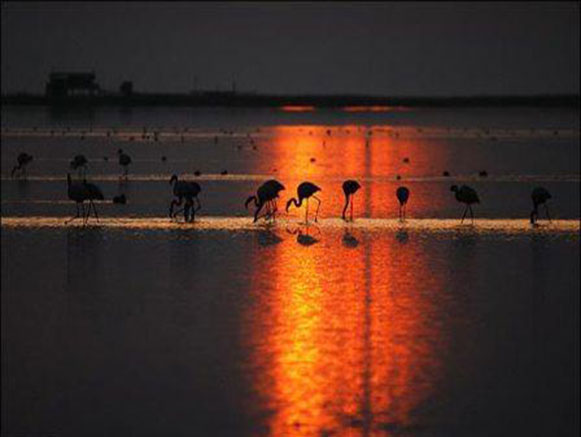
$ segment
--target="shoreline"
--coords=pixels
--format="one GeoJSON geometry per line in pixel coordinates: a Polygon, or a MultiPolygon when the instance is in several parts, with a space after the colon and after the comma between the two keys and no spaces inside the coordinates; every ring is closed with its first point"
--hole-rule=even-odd
{"type": "Polygon", "coordinates": [[[424,96],[406,96],[396,97],[353,95],[265,95],[224,92],[205,92],[194,94],[138,93],[128,96],[116,95],[55,97],[30,94],[12,94],[2,95],[1,106],[45,106],[61,108],[94,107],[106,106],[119,107],[161,106],[174,107],[196,107],[281,108],[290,112],[311,112],[321,109],[342,109],[347,112],[386,112],[408,108],[433,107],[437,108],[454,107],[534,107],[579,108],[581,101],[579,95],[543,95],[521,96],[456,96],[452,97],[424,96]]]}
{"type": "MultiPolygon", "coordinates": [[[[473,225],[469,223],[460,224],[460,219],[408,219],[404,224],[396,218],[360,218],[348,223],[339,218],[322,218],[318,223],[310,222],[309,227],[314,229],[318,228],[339,230],[388,231],[400,231],[449,232],[454,231],[478,233],[539,234],[579,234],[581,230],[581,219],[564,219],[554,220],[550,223],[543,222],[532,227],[528,219],[475,219],[473,225]]],[[[253,223],[251,217],[221,216],[201,216],[193,223],[176,222],[165,217],[100,217],[98,223],[91,219],[85,227],[90,228],[111,228],[157,230],[190,230],[257,231],[286,230],[288,226],[305,226],[301,219],[279,219],[275,223],[269,224],[263,222],[253,223]]],[[[65,224],[69,216],[25,216],[21,217],[0,217],[1,228],[84,228],[82,220],[65,224]]]]}

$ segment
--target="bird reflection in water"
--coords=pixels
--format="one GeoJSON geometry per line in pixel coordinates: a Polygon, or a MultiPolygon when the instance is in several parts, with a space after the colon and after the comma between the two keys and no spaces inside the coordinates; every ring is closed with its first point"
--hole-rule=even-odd
{"type": "Polygon", "coordinates": [[[284,240],[281,238],[274,232],[269,228],[265,229],[257,232],[257,241],[260,246],[265,247],[277,245],[284,240]]]}
{"type": "MultiPolygon", "coordinates": [[[[304,226],[304,231],[299,226],[293,231],[287,228],[287,232],[294,235],[297,235],[297,243],[303,246],[311,246],[319,242],[320,240],[309,235],[309,225],[304,226]]],[[[319,234],[321,233],[319,228],[315,227],[319,234]]]]}
{"type": "Polygon", "coordinates": [[[409,236],[407,231],[402,229],[401,229],[396,232],[395,236],[398,242],[402,244],[406,244],[408,242],[409,236]]]}
{"type": "Polygon", "coordinates": [[[348,248],[356,248],[359,244],[359,240],[352,234],[348,228],[345,228],[345,230],[342,239],[342,245],[348,248]]]}

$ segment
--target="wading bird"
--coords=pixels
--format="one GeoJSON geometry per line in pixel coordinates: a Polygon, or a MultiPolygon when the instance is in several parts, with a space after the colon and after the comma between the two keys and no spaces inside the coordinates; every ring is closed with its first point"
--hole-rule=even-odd
{"type": "Polygon", "coordinates": [[[23,176],[26,177],[26,167],[33,159],[32,155],[30,155],[25,152],[21,152],[17,157],[17,165],[12,169],[11,173],[11,177],[14,177],[15,172],[18,171],[18,174],[23,176]]]}
{"type": "Polygon", "coordinates": [[[277,208],[276,200],[279,196],[279,192],[286,189],[281,183],[273,179],[265,182],[257,189],[256,195],[248,197],[245,203],[245,208],[248,208],[249,203],[254,202],[256,208],[254,216],[254,223],[258,220],[261,209],[266,205],[267,211],[265,215],[265,220],[271,217],[274,221],[277,208]]]}
{"type": "Polygon", "coordinates": [[[126,179],[127,179],[128,175],[128,167],[131,163],[132,161],[130,156],[125,153],[124,153],[122,149],[118,149],[118,159],[119,165],[121,165],[123,169],[123,172],[122,177],[126,179]]]}
{"type": "Polygon", "coordinates": [[[310,182],[303,182],[298,186],[297,191],[298,197],[298,201],[294,198],[292,198],[287,202],[286,207],[286,211],[287,213],[292,203],[297,207],[301,207],[303,200],[306,199],[306,204],[305,223],[308,223],[308,206],[309,198],[313,197],[318,203],[314,221],[317,222],[318,213],[320,206],[321,200],[313,194],[322,190],[314,184],[310,182]]]}
{"type": "Polygon", "coordinates": [[[87,166],[88,162],[87,158],[84,155],[80,154],[75,156],[74,157],[70,162],[70,168],[77,171],[79,177],[80,176],[86,177],[87,166]]]}
{"type": "Polygon", "coordinates": [[[82,181],[72,181],[70,174],[67,172],[67,192],[68,198],[76,203],[76,215],[64,222],[67,223],[77,218],[83,217],[84,223],[86,223],[90,215],[91,207],[92,206],[94,211],[95,217],[98,218],[95,206],[94,205],[93,200],[103,200],[104,197],[101,191],[96,185],[82,181]],[[87,199],[90,203],[89,208],[86,214],[85,213],[84,203],[87,199]],[[82,217],[80,213],[79,206],[81,206],[82,212],[82,217]]]}
{"type": "Polygon", "coordinates": [[[400,186],[396,191],[396,196],[398,200],[400,205],[399,208],[399,217],[400,221],[405,221],[406,209],[407,202],[409,197],[409,190],[408,188],[404,186],[400,186]]]}
{"type": "Polygon", "coordinates": [[[169,217],[174,218],[181,210],[174,212],[174,206],[181,206],[184,197],[186,201],[183,209],[184,213],[184,218],[186,222],[190,221],[194,221],[196,212],[201,209],[201,204],[198,198],[198,194],[201,192],[201,188],[199,184],[195,182],[185,181],[179,181],[178,176],[174,174],[170,179],[169,183],[173,186],[173,194],[178,198],[177,202],[174,198],[170,204],[169,217]],[[191,209],[191,219],[187,218],[191,209]],[[194,207],[194,198],[197,203],[197,207],[194,207]]]}
{"type": "Polygon", "coordinates": [[[530,215],[530,220],[531,224],[535,224],[537,220],[538,216],[538,205],[544,204],[547,217],[550,223],[551,220],[546,202],[547,200],[552,198],[551,194],[543,187],[536,187],[532,192],[531,196],[533,203],[533,209],[530,215]]]}
{"type": "Polygon", "coordinates": [[[342,219],[347,221],[345,214],[350,203],[351,204],[350,215],[350,220],[353,221],[353,196],[361,187],[357,181],[353,180],[347,180],[342,184],[343,191],[345,195],[345,205],[342,212],[342,219]]]}
{"type": "Polygon", "coordinates": [[[475,190],[468,186],[464,185],[459,188],[455,185],[452,185],[450,189],[453,193],[454,191],[456,200],[462,203],[466,204],[466,205],[461,221],[462,224],[468,210],[469,210],[471,215],[472,222],[473,224],[474,218],[473,212],[470,204],[476,203],[480,203],[478,196],[475,190]]]}

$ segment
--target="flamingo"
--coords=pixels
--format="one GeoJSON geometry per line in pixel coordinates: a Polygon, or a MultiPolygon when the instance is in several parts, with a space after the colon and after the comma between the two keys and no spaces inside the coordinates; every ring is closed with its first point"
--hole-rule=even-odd
{"type": "Polygon", "coordinates": [[[188,222],[188,213],[192,207],[192,215],[190,221],[194,221],[196,212],[201,209],[201,204],[198,198],[198,194],[201,192],[201,188],[199,184],[195,182],[183,181],[178,181],[178,176],[174,174],[170,179],[169,183],[173,186],[173,192],[174,196],[178,197],[178,200],[173,199],[170,205],[170,209],[169,214],[170,218],[175,218],[175,217],[179,211],[173,213],[174,206],[181,206],[183,198],[186,197],[186,202],[183,209],[185,221],[188,222]],[[198,204],[197,208],[193,208],[194,204],[194,198],[198,204]]]}
{"type": "Polygon", "coordinates": [[[274,179],[264,182],[257,190],[256,195],[248,197],[245,203],[245,208],[248,208],[248,204],[253,201],[256,208],[254,216],[254,223],[258,220],[258,216],[260,211],[265,204],[267,207],[267,211],[265,218],[272,216],[273,220],[275,219],[275,214],[277,210],[276,200],[279,196],[279,192],[286,189],[283,184],[274,179]]]}
{"type": "Polygon", "coordinates": [[[473,224],[474,218],[473,212],[471,206],[472,203],[481,203],[475,190],[468,186],[464,185],[459,188],[455,184],[449,189],[455,193],[456,200],[467,205],[465,209],[462,217],[461,222],[462,224],[468,210],[470,211],[473,224]]]}
{"type": "Polygon", "coordinates": [[[410,193],[408,188],[404,186],[400,186],[396,191],[396,196],[398,200],[400,205],[399,210],[399,217],[400,221],[405,221],[405,215],[407,202],[409,197],[409,193],[410,193]]]}
{"type": "Polygon", "coordinates": [[[80,154],[75,156],[74,157],[70,162],[70,168],[74,170],[77,170],[79,176],[82,174],[85,178],[87,169],[88,162],[87,158],[84,155],[80,154]]]}
{"type": "Polygon", "coordinates": [[[348,207],[349,203],[351,203],[350,216],[351,221],[353,221],[353,196],[361,187],[357,181],[353,180],[347,180],[342,184],[343,191],[345,195],[345,205],[342,212],[342,216],[343,220],[347,221],[345,214],[348,207]]]}
{"type": "Polygon", "coordinates": [[[12,169],[11,173],[11,177],[14,177],[14,173],[18,170],[20,175],[21,174],[25,176],[26,176],[26,167],[33,159],[32,155],[30,155],[25,152],[21,152],[17,157],[17,165],[12,169]]]}
{"type": "Polygon", "coordinates": [[[123,176],[126,180],[128,176],[128,169],[129,163],[130,165],[132,161],[130,156],[125,153],[124,153],[122,149],[118,149],[119,164],[123,167],[123,173],[122,178],[123,176]]]}
{"type": "Polygon", "coordinates": [[[546,215],[550,223],[551,219],[549,213],[548,207],[546,203],[547,200],[552,198],[551,194],[543,187],[536,187],[532,192],[531,196],[533,203],[533,209],[530,215],[530,222],[534,225],[538,217],[538,206],[542,204],[545,206],[546,215]]]}
{"type": "Polygon", "coordinates": [[[67,223],[77,218],[81,217],[79,210],[79,204],[82,208],[82,214],[85,224],[88,220],[91,206],[93,207],[95,215],[98,219],[95,207],[92,201],[96,199],[104,200],[104,197],[101,191],[96,185],[82,181],[72,181],[70,173],[67,173],[67,192],[68,198],[76,203],[76,208],[77,212],[76,215],[64,222],[67,223]],[[89,210],[85,216],[84,200],[90,200],[89,210]]]}
{"type": "Polygon", "coordinates": [[[313,194],[317,192],[322,191],[321,188],[310,182],[303,182],[297,187],[298,200],[297,202],[296,198],[292,198],[287,202],[286,207],[286,211],[287,213],[290,207],[293,202],[296,207],[300,207],[304,199],[306,199],[306,206],[305,223],[308,223],[308,202],[310,197],[313,197],[318,203],[317,211],[316,212],[314,221],[317,222],[318,213],[320,206],[321,202],[319,198],[313,194]]]}

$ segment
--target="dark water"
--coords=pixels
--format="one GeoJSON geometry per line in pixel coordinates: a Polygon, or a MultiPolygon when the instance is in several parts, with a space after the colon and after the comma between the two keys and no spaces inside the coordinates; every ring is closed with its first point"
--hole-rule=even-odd
{"type": "Polygon", "coordinates": [[[578,429],[579,369],[579,234],[482,234],[469,230],[437,233],[314,229],[293,234],[294,229],[243,231],[131,231],[102,228],[10,229],[2,231],[2,260],[3,430],[9,435],[286,435],[575,435],[578,429]]]}
{"type": "Polygon", "coordinates": [[[165,109],[124,111],[62,112],[37,109],[2,109],[2,435],[111,436],[141,435],[170,436],[430,436],[579,435],[579,358],[580,214],[579,111],[520,109],[413,110],[375,113],[165,109]],[[304,179],[322,186],[321,226],[299,226],[303,209],[280,214],[277,226],[252,225],[243,202],[265,178],[276,177],[287,186],[279,201],[279,209],[304,179]],[[65,190],[69,159],[81,152],[89,158],[88,178],[102,187],[107,201],[97,205],[102,221],[88,227],[63,225],[64,218],[75,212],[65,190]],[[198,169],[202,207],[197,225],[178,225],[165,218],[172,195],[168,180],[173,172],[194,180],[198,169]],[[449,190],[451,183],[468,184],[479,192],[475,226],[453,224],[463,211],[449,190]],[[555,222],[533,229],[526,223],[531,209],[531,189],[542,184],[554,195],[549,204],[555,222]],[[343,204],[342,181],[350,176],[361,181],[362,189],[355,197],[355,223],[351,226],[338,220],[343,204]],[[25,182],[8,178],[16,156],[22,150],[35,155],[25,182]],[[407,224],[397,224],[398,206],[393,192],[401,183],[411,188],[407,224]],[[115,153],[120,146],[133,157],[128,182],[121,182],[115,153]],[[122,192],[129,198],[128,205],[112,205],[111,197],[122,192]],[[161,132],[156,142],[150,134],[154,128],[161,132]],[[150,137],[142,139],[144,125],[150,137]]]}

